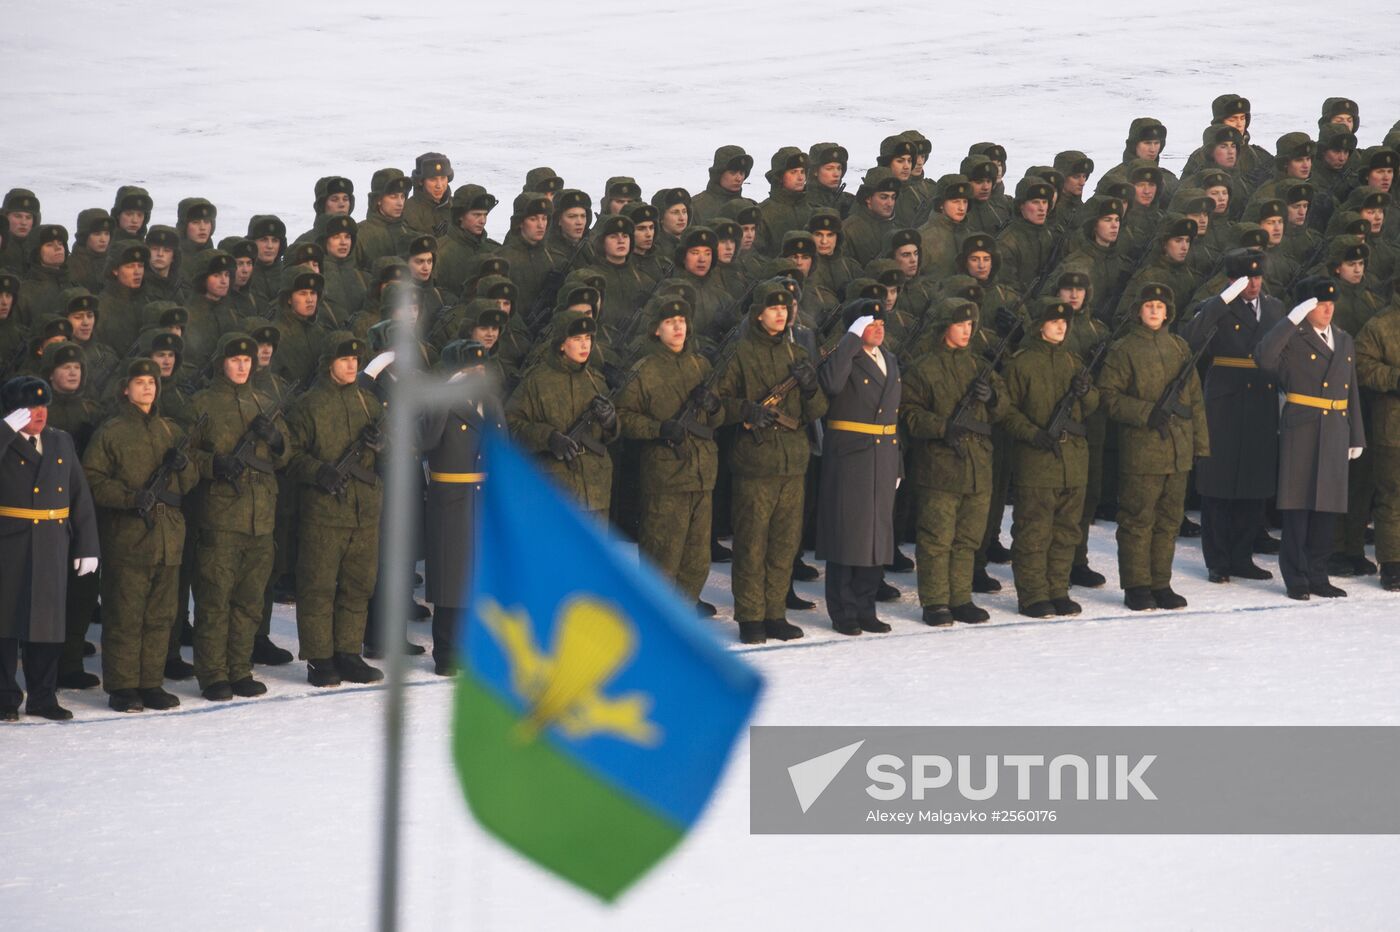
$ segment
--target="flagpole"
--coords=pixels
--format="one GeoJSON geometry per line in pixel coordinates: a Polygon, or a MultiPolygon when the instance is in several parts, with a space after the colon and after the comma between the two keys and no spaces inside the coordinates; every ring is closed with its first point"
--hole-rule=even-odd
{"type": "Polygon", "coordinates": [[[416,557],[412,544],[413,521],[418,509],[414,500],[415,428],[418,419],[420,370],[415,321],[409,320],[406,300],[391,309],[390,343],[395,352],[387,429],[384,433],[388,458],[384,503],[384,558],[380,563],[385,575],[380,585],[379,641],[385,652],[386,695],[378,926],[381,932],[392,932],[397,927],[404,700],[404,646],[406,638],[405,608],[412,596],[410,573],[416,557]]]}

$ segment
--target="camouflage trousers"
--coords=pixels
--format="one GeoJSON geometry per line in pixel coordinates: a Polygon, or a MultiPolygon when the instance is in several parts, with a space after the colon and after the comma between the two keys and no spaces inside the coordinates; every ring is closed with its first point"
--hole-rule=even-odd
{"type": "Polygon", "coordinates": [[[1067,597],[1075,547],[1078,540],[1084,493],[1083,486],[1068,488],[1042,488],[1016,485],[1011,548],[1013,572],[1019,607],[1023,608],[1048,599],[1067,597]]]}
{"type": "Polygon", "coordinates": [[[801,538],[804,486],[804,475],[786,477],[764,478],[734,476],[732,521],[734,529],[732,583],[736,621],[758,621],[784,618],[786,614],[786,594],[791,582],[792,566],[801,538]]]}
{"type": "Polygon", "coordinates": [[[712,496],[710,491],[650,493],[642,495],[640,503],[639,551],[650,559],[663,574],[673,579],[680,592],[693,601],[698,600],[709,574],[710,562],[710,536],[712,513],[712,496]]]}
{"type": "Polygon", "coordinates": [[[234,682],[251,676],[253,642],[262,619],[264,594],[274,560],[274,542],[271,535],[256,536],[234,532],[201,529],[198,534],[194,596],[194,668],[201,690],[217,682],[234,682]]]}
{"type": "Polygon", "coordinates": [[[377,581],[378,563],[379,523],[360,528],[320,526],[303,519],[300,529],[296,567],[297,585],[296,615],[301,659],[324,660],[336,653],[360,654],[363,646],[370,599],[377,581]]]}
{"type": "Polygon", "coordinates": [[[1118,486],[1117,538],[1120,584],[1123,589],[1138,587],[1161,589],[1170,585],[1176,540],[1184,513],[1185,496],[1190,474],[1188,470],[1169,474],[1120,474],[1118,486]]]}
{"type": "Polygon", "coordinates": [[[150,689],[162,686],[171,630],[176,616],[179,574],[179,565],[115,565],[108,563],[102,569],[101,581],[102,621],[102,680],[107,693],[122,689],[150,689]]]}
{"type": "Polygon", "coordinates": [[[981,491],[969,494],[955,493],[933,488],[920,487],[917,491],[916,565],[920,605],[924,607],[963,605],[972,601],[971,587],[975,555],[982,542],[991,493],[985,485],[981,491]]]}
{"type": "Polygon", "coordinates": [[[1400,562],[1400,447],[1377,447],[1368,448],[1362,459],[1369,455],[1374,457],[1375,498],[1374,507],[1376,559],[1381,563],[1400,562]]]}

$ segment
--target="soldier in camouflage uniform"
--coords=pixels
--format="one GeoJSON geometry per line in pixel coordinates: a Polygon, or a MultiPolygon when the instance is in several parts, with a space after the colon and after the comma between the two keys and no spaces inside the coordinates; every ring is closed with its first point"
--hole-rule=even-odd
{"type": "Polygon", "coordinates": [[[993,196],[999,176],[999,168],[995,162],[983,155],[971,154],[962,160],[957,173],[968,179],[972,195],[965,221],[966,225],[963,236],[975,233],[984,233],[995,237],[1011,218],[1009,206],[993,196]]]}
{"type": "Polygon", "coordinates": [[[383,672],[366,664],[360,653],[364,640],[369,601],[377,578],[382,485],[374,469],[382,439],[380,428],[381,401],[356,382],[365,343],[344,330],[328,334],[318,381],[293,404],[286,419],[293,453],[287,472],[301,485],[296,574],[296,609],[301,657],[308,662],[308,683],[318,687],[339,685],[342,680],[359,683],[381,680],[383,672]],[[336,465],[348,456],[342,469],[336,465]]]}
{"type": "Polygon", "coordinates": [[[1380,586],[1387,591],[1400,591],[1400,306],[1393,303],[1365,323],[1356,339],[1356,367],[1361,386],[1370,394],[1371,404],[1367,455],[1373,457],[1375,539],[1376,557],[1380,565],[1380,586]]]}
{"type": "Polygon", "coordinates": [[[921,185],[911,185],[917,143],[902,133],[882,139],[876,166],[888,168],[900,185],[900,197],[896,200],[894,220],[897,227],[916,228],[927,219],[931,206],[928,198],[924,193],[921,185]]]}
{"type": "Polygon", "coordinates": [[[809,176],[807,190],[808,203],[814,211],[823,208],[836,211],[838,218],[845,219],[855,202],[854,194],[845,190],[844,178],[849,164],[849,152],[837,143],[824,142],[812,146],[808,153],[808,164],[809,176]]]}
{"type": "Polygon", "coordinates": [[[498,203],[496,198],[479,185],[467,184],[453,191],[450,211],[451,219],[446,234],[439,237],[438,278],[449,289],[461,295],[467,277],[469,261],[472,257],[498,249],[501,245],[486,235],[485,229],[489,213],[498,203]]]}
{"type": "Polygon", "coordinates": [[[254,640],[262,619],[264,592],[273,568],[277,481],[275,472],[289,461],[291,451],[286,442],[286,427],[271,398],[256,390],[251,381],[258,346],[250,335],[233,332],[223,335],[215,359],[218,367],[208,388],[194,395],[193,409],[210,419],[198,438],[193,457],[206,484],[199,514],[196,555],[194,649],[195,672],[204,698],[213,701],[261,695],[267,688],[252,677],[254,640]]]}
{"type": "MultiPolygon", "coordinates": [[[[690,206],[691,221],[698,224],[704,224],[721,214],[722,208],[733,199],[742,197],[742,188],[753,168],[754,160],[740,145],[722,145],[715,150],[712,164],[708,170],[708,180],[704,190],[694,196],[690,206]]],[[[639,188],[633,199],[640,199],[639,188]]]]}
{"type": "Polygon", "coordinates": [[[105,265],[106,253],[111,243],[113,222],[110,215],[102,208],[92,208],[79,212],[73,246],[68,259],[68,275],[71,283],[95,292],[100,290],[103,282],[102,275],[105,265]]]}
{"type": "Polygon", "coordinates": [[[733,472],[734,582],[735,616],[743,643],[763,643],[769,636],[785,640],[801,636],[801,629],[785,621],[785,606],[794,558],[800,545],[804,485],[811,445],[803,427],[824,414],[828,403],[818,387],[816,371],[805,350],[791,341],[789,333],[796,311],[793,295],[780,284],[768,282],[756,287],[749,307],[750,323],[716,389],[725,402],[725,423],[744,425],[736,437],[731,464],[733,472]],[[760,403],[769,391],[790,377],[798,383],[775,408],[760,403]],[[795,421],[795,430],[781,425],[777,419],[778,412],[795,421]]]}
{"type": "Polygon", "coordinates": [[[1197,233],[1197,223],[1188,217],[1170,212],[1164,212],[1154,237],[1147,250],[1147,255],[1151,257],[1129,280],[1123,290],[1123,296],[1114,312],[1114,321],[1126,317],[1134,317],[1140,306],[1140,297],[1147,282],[1166,285],[1173,294],[1173,318],[1175,314],[1175,295],[1182,295],[1184,300],[1195,292],[1199,283],[1188,263],[1189,253],[1197,233]]]}
{"type": "Polygon", "coordinates": [[[930,203],[931,216],[919,229],[921,239],[920,250],[924,270],[933,280],[938,281],[958,273],[957,257],[965,229],[964,223],[971,197],[971,186],[963,175],[951,174],[940,178],[935,187],[935,192],[930,203]]]}
{"type": "Polygon", "coordinates": [[[324,287],[324,277],[309,270],[284,278],[279,297],[279,307],[273,322],[279,330],[280,338],[271,371],[290,384],[299,384],[318,369],[322,355],[326,348],[327,332],[318,321],[319,299],[324,287]]]}
{"type": "Polygon", "coordinates": [[[113,242],[125,239],[143,239],[147,234],[147,228],[153,209],[153,201],[146,189],[137,186],[125,185],[120,187],[116,193],[110,215],[114,223],[113,242]]]}
{"type": "Polygon", "coordinates": [[[1033,320],[1038,330],[1028,335],[1005,369],[1007,412],[1001,424],[1015,441],[1013,452],[1014,502],[1011,555],[1020,613],[1033,618],[1077,614],[1083,609],[1068,596],[1069,578],[1078,539],[1088,467],[1088,444],[1085,437],[1067,430],[1055,437],[1047,431],[1054,410],[1069,392],[1075,397],[1069,415],[1079,424],[1099,406],[1099,395],[1079,358],[1063,344],[1074,313],[1060,298],[1037,298],[1033,320]]]}
{"type": "Polygon", "coordinates": [[[187,264],[197,253],[214,248],[213,234],[216,228],[217,208],[205,198],[193,197],[182,199],[177,206],[177,218],[176,229],[180,239],[180,250],[183,261],[187,264]]]}
{"type": "Polygon", "coordinates": [[[1017,183],[1014,205],[1017,215],[997,238],[1001,262],[1000,281],[1022,293],[1028,293],[1040,277],[1049,273],[1049,265],[1054,261],[1055,239],[1046,223],[1055,195],[1055,186],[1034,176],[1027,176],[1017,183]]]}
{"type": "Polygon", "coordinates": [[[452,193],[450,184],[456,177],[450,161],[443,153],[427,152],[417,157],[411,177],[412,193],[404,206],[403,219],[408,229],[418,234],[432,235],[439,238],[445,236],[452,224],[452,193]]]}
{"type": "MultiPolygon", "coordinates": [[[[188,285],[183,274],[179,236],[173,227],[158,224],[150,227],[145,236],[145,243],[149,250],[142,284],[145,301],[165,300],[181,303],[189,296],[188,285]]],[[[113,249],[126,244],[115,240],[109,251],[109,256],[113,249]]]]}
{"type": "Polygon", "coordinates": [[[847,255],[863,266],[881,254],[886,233],[897,227],[895,220],[900,184],[888,168],[876,167],[867,172],[855,196],[856,201],[843,223],[843,230],[847,255]]]}
{"type": "Polygon", "coordinates": [[[1211,455],[1200,380],[1193,367],[1187,374],[1186,385],[1173,409],[1157,404],[1164,391],[1190,361],[1191,350],[1186,341],[1168,330],[1174,311],[1174,296],[1169,286],[1148,281],[1132,296],[1139,318],[1109,350],[1098,384],[1101,401],[1111,420],[1121,425],[1118,527],[1117,535],[1120,579],[1126,607],[1134,611],[1184,608],[1188,602],[1170,587],[1176,535],[1181,524],[1189,474],[1195,459],[1211,455]]]}
{"type": "Polygon", "coordinates": [[[112,709],[123,712],[174,708],[179,699],[161,688],[177,603],[178,580],[186,530],[179,502],[198,484],[200,474],[190,458],[176,449],[185,432],[172,420],[158,413],[160,370],[154,361],[142,358],[128,364],[116,412],[97,429],[84,454],[83,463],[98,512],[104,566],[101,580],[103,681],[112,709]],[[146,487],[147,481],[161,465],[171,471],[167,486],[160,493],[146,487]]]}
{"type": "Polygon", "coordinates": [[[509,262],[511,279],[518,288],[517,311],[528,316],[539,300],[550,301],[554,296],[546,290],[546,279],[552,270],[563,264],[567,257],[556,255],[546,242],[552,207],[552,200],[540,192],[526,191],[515,198],[511,220],[511,228],[497,254],[509,262]]]}
{"type": "Polygon", "coordinates": [[[19,307],[20,320],[30,326],[35,326],[48,317],[60,312],[57,295],[70,284],[67,269],[68,247],[68,231],[60,225],[46,224],[38,227],[27,239],[30,250],[25,274],[23,298],[19,307]]]}
{"type": "Polygon", "coordinates": [[[371,269],[375,261],[385,256],[399,256],[412,234],[403,217],[407,194],[413,184],[399,169],[383,168],[373,174],[365,219],[358,224],[356,246],[361,264],[367,270],[371,269]]]}
{"type": "Polygon", "coordinates": [[[628,204],[641,199],[642,195],[641,189],[633,177],[625,176],[613,176],[606,181],[604,193],[599,203],[599,217],[619,215],[628,204]]]}
{"type": "Polygon", "coordinates": [[[5,224],[5,234],[0,237],[0,268],[5,268],[21,274],[27,270],[31,249],[30,238],[34,230],[41,222],[41,209],[39,200],[31,190],[14,188],[7,192],[0,206],[0,216],[5,224]]]}
{"type": "Polygon", "coordinates": [[[658,297],[646,308],[652,343],[650,351],[635,364],[636,377],[624,390],[617,405],[623,437],[641,442],[639,548],[703,614],[714,615],[714,606],[699,599],[709,572],[712,499],[719,459],[712,429],[722,421],[722,402],[704,383],[710,375],[710,363],[692,348],[688,339],[690,305],[682,299],[658,297]]]}

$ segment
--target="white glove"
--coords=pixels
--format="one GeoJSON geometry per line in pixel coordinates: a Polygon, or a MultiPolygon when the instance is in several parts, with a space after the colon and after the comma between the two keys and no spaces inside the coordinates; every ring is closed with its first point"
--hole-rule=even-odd
{"type": "Polygon", "coordinates": [[[1291,322],[1295,324],[1300,324],[1307,315],[1317,306],[1318,302],[1316,298],[1309,298],[1296,306],[1289,312],[1288,316],[1291,322]]]}
{"type": "Polygon", "coordinates": [[[1220,296],[1223,302],[1227,304],[1232,302],[1248,287],[1249,281],[1248,276],[1242,276],[1235,280],[1221,292],[1220,296]]]}
{"type": "Polygon", "coordinates": [[[874,315],[865,315],[856,319],[848,329],[848,333],[854,334],[859,337],[863,335],[864,330],[875,321],[874,315]]]}
{"type": "Polygon", "coordinates": [[[897,477],[895,487],[897,491],[902,483],[902,477],[897,477]]]}
{"type": "Polygon", "coordinates": [[[16,433],[18,433],[31,422],[31,414],[28,407],[17,409],[4,416],[4,422],[16,433]]]}
{"type": "Polygon", "coordinates": [[[368,363],[363,370],[365,374],[371,378],[378,378],[379,374],[389,365],[393,363],[395,354],[393,350],[381,353],[368,363]]]}
{"type": "Polygon", "coordinates": [[[92,574],[98,569],[99,561],[97,557],[84,557],[77,558],[72,561],[73,568],[78,576],[84,576],[92,574]]]}
{"type": "Polygon", "coordinates": [[[1348,450],[1348,460],[1356,460],[1362,453],[1364,448],[1360,447],[1350,447],[1348,450]]]}

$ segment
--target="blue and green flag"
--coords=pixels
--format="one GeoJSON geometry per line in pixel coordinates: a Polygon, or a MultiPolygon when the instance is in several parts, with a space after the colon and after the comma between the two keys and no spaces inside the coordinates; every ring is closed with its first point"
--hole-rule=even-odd
{"type": "Polygon", "coordinates": [[[454,756],[469,806],[483,826],[522,853],[603,899],[611,900],[671,850],[701,815],[761,688],[759,675],[721,646],[665,581],[615,542],[553,487],[507,439],[490,435],[484,451],[491,475],[481,492],[474,579],[459,643],[463,659],[455,703],[454,756]]]}

